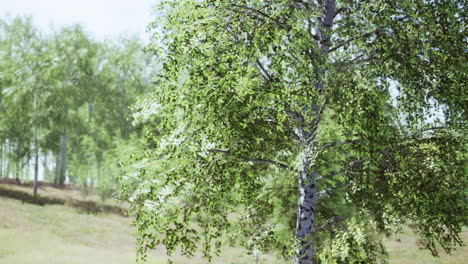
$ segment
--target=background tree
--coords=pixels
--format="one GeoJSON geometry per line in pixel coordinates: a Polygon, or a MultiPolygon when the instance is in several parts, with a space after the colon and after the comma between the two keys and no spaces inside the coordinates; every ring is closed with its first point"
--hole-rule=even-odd
{"type": "Polygon", "coordinates": [[[39,146],[39,128],[45,113],[47,107],[44,103],[47,96],[50,83],[50,72],[53,67],[50,54],[50,47],[33,25],[30,19],[24,18],[16,18],[9,24],[2,21],[2,30],[4,34],[2,49],[5,51],[4,57],[3,86],[4,90],[2,94],[4,110],[5,114],[3,120],[8,132],[8,141],[13,141],[17,143],[17,148],[15,158],[18,165],[16,171],[18,179],[24,165],[29,163],[30,155],[34,153],[34,177],[35,181],[34,190],[35,195],[37,191],[37,185],[39,146]]]}
{"type": "Polygon", "coordinates": [[[0,20],[0,148],[0,176],[9,177],[13,171],[18,180],[30,180],[29,161],[34,160],[33,172],[35,181],[34,194],[38,188],[39,160],[43,160],[45,172],[51,171],[55,162],[55,175],[46,175],[45,180],[51,181],[60,186],[64,185],[66,180],[81,187],[85,194],[90,191],[89,187],[96,187],[103,199],[110,197],[115,189],[115,179],[120,173],[118,162],[126,159],[118,152],[138,144],[138,138],[131,128],[131,122],[128,118],[130,107],[143,92],[150,90],[150,56],[143,53],[143,46],[136,38],[123,38],[116,40],[99,42],[94,40],[78,25],[64,27],[50,34],[44,34],[35,27],[31,18],[18,17],[0,20]],[[101,173],[103,166],[105,174],[101,173]]]}
{"type": "Polygon", "coordinates": [[[463,213],[467,207],[464,190],[467,186],[464,164],[465,156],[466,100],[462,97],[466,70],[464,5],[462,1],[427,2],[421,1],[308,1],[304,0],[292,1],[184,1],[163,1],[159,7],[161,17],[154,25],[156,34],[151,49],[162,60],[157,91],[139,104],[134,117],[145,130],[147,149],[137,157],[127,176],[123,178],[124,189],[138,214],[139,242],[140,254],[162,242],[170,253],[179,246],[184,254],[191,255],[203,241],[203,254],[219,253],[220,237],[224,233],[264,249],[276,249],[285,256],[294,256],[294,263],[386,263],[385,251],[380,241],[380,233],[394,223],[398,226],[403,220],[415,223],[424,247],[437,256],[437,244],[448,251],[461,242],[458,234],[466,221],[463,213]],[[436,103],[445,117],[439,122],[426,117],[436,103]],[[193,219],[204,232],[200,233],[193,228],[193,219]],[[399,90],[397,99],[390,96],[393,90],[399,90]],[[239,221],[232,221],[232,213],[238,215],[239,221]]]}

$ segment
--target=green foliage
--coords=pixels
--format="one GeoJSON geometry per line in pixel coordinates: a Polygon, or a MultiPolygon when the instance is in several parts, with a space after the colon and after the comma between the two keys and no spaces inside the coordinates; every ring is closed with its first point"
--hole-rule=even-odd
{"type": "Polygon", "coordinates": [[[115,182],[120,173],[118,162],[126,159],[124,155],[136,144],[137,138],[128,119],[130,111],[129,107],[136,102],[136,98],[150,89],[151,58],[143,53],[143,46],[138,39],[129,38],[103,42],[93,41],[79,24],[61,28],[49,35],[43,34],[35,28],[31,18],[0,19],[0,144],[7,147],[14,144],[16,151],[5,151],[10,158],[4,163],[18,163],[17,167],[26,166],[30,161],[35,149],[39,149],[43,156],[50,157],[48,161],[56,161],[54,183],[63,184],[66,176],[87,194],[91,187],[97,187],[102,199],[110,198],[116,188],[115,182]],[[38,144],[33,146],[33,135],[34,127],[38,127],[38,144]]]}
{"type": "Polygon", "coordinates": [[[153,25],[155,38],[150,48],[158,57],[161,67],[156,91],[137,104],[133,118],[146,137],[146,148],[135,155],[122,179],[124,198],[128,198],[137,212],[138,242],[140,255],[162,243],[170,254],[179,247],[184,254],[190,255],[201,249],[207,258],[218,253],[222,234],[229,234],[232,243],[239,243],[251,249],[273,250],[290,258],[302,242],[294,239],[299,172],[312,172],[319,194],[315,209],[316,231],[305,239],[313,240],[317,260],[326,263],[386,263],[386,256],[379,234],[393,225],[410,220],[417,225],[424,247],[436,254],[436,244],[448,251],[461,243],[458,233],[466,222],[463,212],[467,210],[465,157],[466,101],[462,93],[465,71],[464,26],[462,2],[384,1],[315,1],[181,1],[162,1],[157,10],[161,15],[153,25]],[[434,110],[432,102],[444,109],[439,122],[431,121],[426,114],[434,110]],[[399,91],[398,99],[390,93],[396,87],[399,91]]]}
{"type": "Polygon", "coordinates": [[[322,263],[328,263],[332,264],[337,263],[387,263],[387,254],[381,239],[382,234],[378,230],[377,223],[368,216],[356,215],[349,219],[346,223],[347,228],[339,231],[331,237],[327,238],[318,253],[317,258],[322,263]]]}

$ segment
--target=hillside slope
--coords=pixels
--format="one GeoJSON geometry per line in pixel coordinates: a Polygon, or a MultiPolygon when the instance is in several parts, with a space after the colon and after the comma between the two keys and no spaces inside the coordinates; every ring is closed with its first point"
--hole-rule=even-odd
{"type": "MultiPolygon", "coordinates": [[[[132,219],[115,214],[86,214],[77,209],[61,205],[47,205],[43,206],[28,204],[17,200],[0,197],[0,264],[91,264],[95,263],[104,264],[121,264],[135,263],[135,230],[131,225],[132,219]]],[[[395,237],[387,239],[386,243],[389,248],[392,264],[462,264],[468,257],[468,248],[459,249],[452,257],[444,255],[439,259],[432,258],[427,252],[418,249],[415,237],[409,228],[404,228],[398,239],[402,242],[397,242],[395,237]]],[[[240,249],[232,248],[225,248],[222,252],[222,257],[214,258],[213,263],[232,263],[239,264],[255,263],[253,256],[247,254],[240,249]]],[[[166,263],[167,258],[163,248],[159,248],[151,253],[151,257],[147,263],[166,263]]],[[[176,255],[174,263],[191,263],[195,264],[208,262],[199,256],[189,259],[176,255]]],[[[63,197],[69,190],[65,191],[51,188],[41,190],[42,194],[55,197],[63,197]]],[[[282,261],[274,260],[273,256],[263,255],[259,257],[259,263],[290,263],[282,261]]],[[[25,191],[25,189],[11,185],[7,188],[25,191]]],[[[468,242],[468,229],[463,234],[464,240],[468,242]]],[[[72,197],[78,199],[79,195],[72,197]]]]}

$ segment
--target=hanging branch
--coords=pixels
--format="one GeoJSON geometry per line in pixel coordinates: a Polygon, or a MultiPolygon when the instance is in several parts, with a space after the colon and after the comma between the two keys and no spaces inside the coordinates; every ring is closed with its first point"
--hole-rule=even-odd
{"type": "Polygon", "coordinates": [[[320,200],[324,198],[329,196],[329,195],[335,191],[340,188],[349,186],[349,183],[344,183],[331,187],[327,188],[324,190],[317,193],[317,200],[320,200]]]}
{"type": "MultiPolygon", "coordinates": [[[[242,157],[237,157],[240,159],[244,160],[244,161],[260,163],[267,164],[275,165],[276,166],[283,169],[287,169],[293,171],[298,171],[294,169],[294,168],[282,163],[275,161],[263,159],[256,158],[242,157]]],[[[231,151],[225,150],[213,149],[209,149],[208,152],[217,153],[221,153],[227,155],[232,155],[231,151]]]]}
{"type": "Polygon", "coordinates": [[[314,233],[317,233],[327,228],[331,225],[336,223],[344,219],[341,218],[343,217],[338,216],[334,216],[326,220],[323,224],[319,226],[314,229],[314,233]]]}
{"type": "MultiPolygon", "coordinates": [[[[274,22],[279,25],[288,29],[290,28],[290,26],[286,24],[285,24],[278,20],[273,18],[267,14],[261,11],[250,7],[234,4],[231,5],[234,7],[245,9],[257,14],[274,22]]],[[[229,9],[235,12],[239,12],[238,11],[234,9],[229,9]]]]}
{"type": "Polygon", "coordinates": [[[364,34],[360,36],[349,39],[343,42],[332,48],[330,48],[328,52],[330,53],[344,46],[349,44],[354,41],[358,39],[366,38],[374,34],[377,34],[379,31],[379,29],[376,29],[372,31],[364,34]]]}
{"type": "Polygon", "coordinates": [[[270,75],[262,64],[259,59],[256,59],[256,63],[262,76],[267,82],[271,82],[272,80],[272,79],[271,75],[270,75]]]}
{"type": "Polygon", "coordinates": [[[344,141],[336,142],[325,144],[322,148],[322,149],[326,149],[336,146],[348,144],[354,144],[361,143],[361,140],[346,140],[344,141]]]}

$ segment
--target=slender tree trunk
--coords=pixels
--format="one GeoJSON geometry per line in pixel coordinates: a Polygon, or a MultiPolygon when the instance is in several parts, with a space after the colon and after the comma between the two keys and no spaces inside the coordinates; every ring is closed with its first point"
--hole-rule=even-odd
{"type": "Polygon", "coordinates": [[[9,178],[11,163],[11,154],[13,151],[13,146],[12,142],[8,142],[7,159],[6,158],[7,163],[5,176],[7,177],[5,178],[9,178]]]}
{"type": "Polygon", "coordinates": [[[47,163],[48,165],[48,153],[44,153],[44,159],[42,160],[43,168],[43,180],[45,181],[46,179],[49,180],[49,169],[47,163]]]}
{"type": "Polygon", "coordinates": [[[61,159],[59,179],[59,185],[62,186],[63,186],[65,181],[66,165],[67,145],[67,141],[68,137],[66,129],[65,129],[61,139],[60,158],[61,159]]]}
{"type": "Polygon", "coordinates": [[[29,181],[30,172],[29,174],[30,170],[30,161],[31,157],[29,155],[28,158],[27,156],[22,164],[22,175],[26,174],[28,178],[29,181]]]}
{"type": "Polygon", "coordinates": [[[87,179],[91,180],[90,181],[90,184],[91,190],[94,186],[94,175],[92,173],[92,163],[90,158],[87,168],[87,179]]]}
{"type": "Polygon", "coordinates": [[[34,176],[34,196],[38,195],[37,194],[38,184],[38,176],[39,158],[39,153],[38,134],[38,127],[39,125],[36,119],[34,130],[34,141],[35,149],[35,153],[34,176]]]}
{"type": "Polygon", "coordinates": [[[60,150],[58,153],[57,151],[55,165],[55,169],[54,174],[55,172],[54,179],[54,184],[57,185],[59,184],[59,180],[60,164],[60,150]]]}
{"type": "MultiPolygon", "coordinates": [[[[4,146],[3,142],[1,143],[0,144],[0,178],[4,177],[3,176],[3,146],[4,146]]],[[[1,92],[0,95],[0,107],[2,103],[2,97],[3,99],[1,92]]]]}
{"type": "MultiPolygon", "coordinates": [[[[94,178],[92,174],[91,176],[92,168],[92,160],[90,157],[89,161],[87,157],[86,156],[87,162],[87,176],[85,184],[89,183],[88,182],[88,178],[90,180],[90,184],[91,190],[94,186],[94,178]]],[[[88,121],[90,127],[91,125],[92,116],[94,104],[94,97],[92,100],[88,102],[88,121]]],[[[96,77],[94,77],[94,82],[97,86],[96,77]]]]}
{"type": "Polygon", "coordinates": [[[97,177],[98,183],[99,184],[100,175],[101,175],[100,171],[101,167],[101,155],[98,154],[98,156],[96,160],[97,177]]]}
{"type": "Polygon", "coordinates": [[[19,157],[20,155],[20,151],[22,143],[21,139],[18,139],[17,141],[16,152],[16,156],[15,173],[15,178],[18,183],[20,179],[19,178],[21,167],[21,161],[19,157]]]}
{"type": "MultiPolygon", "coordinates": [[[[298,241],[298,246],[294,260],[294,264],[311,264],[316,263],[315,258],[315,249],[312,241],[314,232],[315,216],[317,193],[315,178],[317,177],[314,164],[315,162],[314,158],[315,135],[309,135],[303,129],[300,133],[302,142],[306,150],[301,159],[302,167],[299,174],[298,185],[298,202],[296,232],[296,238],[298,241]]],[[[336,0],[326,0],[322,2],[324,3],[323,15],[319,20],[317,31],[319,38],[318,44],[322,54],[327,59],[330,48],[331,30],[333,26],[333,21],[336,15],[336,0]]],[[[320,93],[325,90],[323,79],[328,69],[322,68],[317,71],[318,82],[315,87],[320,93]]],[[[318,122],[320,113],[317,111],[316,119],[312,122],[313,126],[318,126],[318,122]]],[[[312,106],[312,109],[318,109],[316,106],[312,106]]]]}
{"type": "Polygon", "coordinates": [[[3,177],[3,157],[4,159],[3,151],[4,145],[2,142],[0,145],[0,178],[3,177]]]}
{"type": "Polygon", "coordinates": [[[89,103],[88,101],[88,122],[92,122],[91,121],[93,110],[94,103],[90,101],[89,103]]]}

